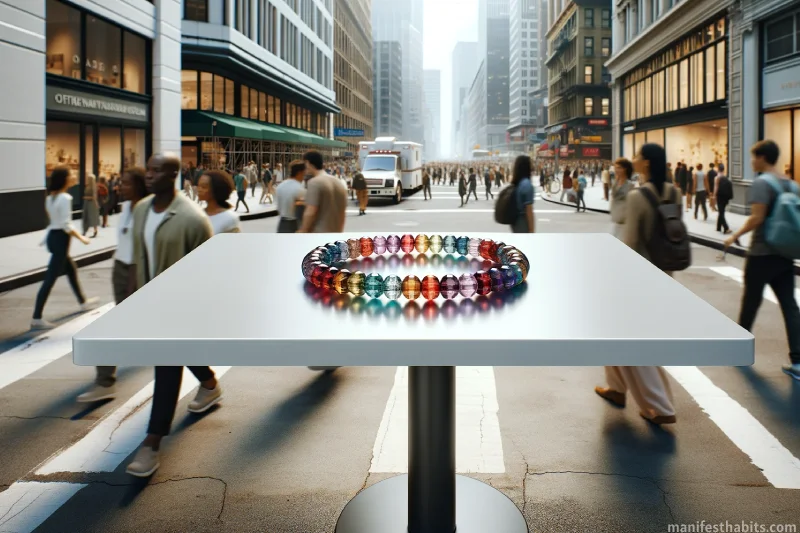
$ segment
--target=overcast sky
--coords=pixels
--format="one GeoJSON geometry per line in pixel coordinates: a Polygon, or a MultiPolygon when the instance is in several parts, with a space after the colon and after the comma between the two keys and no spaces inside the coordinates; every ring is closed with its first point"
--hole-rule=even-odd
{"type": "Polygon", "coordinates": [[[424,43],[424,69],[441,69],[441,114],[442,154],[449,154],[453,123],[452,112],[451,64],[453,48],[458,41],[477,41],[478,0],[425,0],[423,45],[424,43]]]}

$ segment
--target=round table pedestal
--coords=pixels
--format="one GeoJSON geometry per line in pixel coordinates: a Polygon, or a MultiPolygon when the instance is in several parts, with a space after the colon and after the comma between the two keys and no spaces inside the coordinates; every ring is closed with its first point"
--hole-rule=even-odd
{"type": "Polygon", "coordinates": [[[494,531],[505,533],[528,533],[528,527],[522,514],[513,502],[501,492],[486,484],[472,478],[456,475],[456,532],[449,532],[428,530],[408,531],[408,475],[399,475],[378,483],[364,490],[349,502],[339,517],[335,533],[485,533],[494,531]]]}

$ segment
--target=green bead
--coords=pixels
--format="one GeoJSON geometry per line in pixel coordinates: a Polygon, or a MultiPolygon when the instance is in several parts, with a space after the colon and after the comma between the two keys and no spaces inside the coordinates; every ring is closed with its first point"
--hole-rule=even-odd
{"type": "Polygon", "coordinates": [[[378,298],[383,295],[384,290],[383,283],[383,277],[379,274],[369,274],[366,278],[364,286],[366,293],[373,298],[378,298]]]}
{"type": "Polygon", "coordinates": [[[365,294],[365,275],[362,271],[357,271],[352,273],[348,279],[347,284],[349,290],[352,295],[356,296],[361,296],[365,294]]]}

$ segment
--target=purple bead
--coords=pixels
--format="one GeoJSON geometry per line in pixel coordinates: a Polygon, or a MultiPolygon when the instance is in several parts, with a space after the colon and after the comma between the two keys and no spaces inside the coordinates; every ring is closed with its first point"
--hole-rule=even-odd
{"type": "Polygon", "coordinates": [[[385,253],[387,249],[387,239],[382,236],[377,236],[373,238],[374,252],[378,255],[385,253]]]}
{"type": "Polygon", "coordinates": [[[473,274],[464,273],[459,278],[459,286],[460,294],[466,298],[470,298],[476,293],[477,289],[477,281],[473,274]]]}
{"type": "Polygon", "coordinates": [[[503,273],[497,268],[490,268],[489,273],[491,279],[492,291],[495,292],[501,292],[505,291],[505,282],[503,273]]]}
{"type": "Polygon", "coordinates": [[[509,290],[513,288],[516,284],[516,275],[515,271],[508,266],[503,265],[499,269],[503,276],[503,281],[505,289],[509,290]]]}
{"type": "Polygon", "coordinates": [[[393,254],[397,253],[400,249],[400,238],[396,235],[390,235],[386,240],[386,246],[388,251],[393,254]]]}
{"type": "Polygon", "coordinates": [[[440,288],[442,296],[446,299],[452,299],[456,297],[459,293],[459,282],[457,278],[453,275],[448,274],[443,277],[440,281],[440,288]]]}

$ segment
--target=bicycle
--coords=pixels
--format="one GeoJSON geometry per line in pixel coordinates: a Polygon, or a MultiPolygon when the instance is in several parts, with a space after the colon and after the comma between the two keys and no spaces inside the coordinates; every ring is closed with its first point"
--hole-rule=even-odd
{"type": "Polygon", "coordinates": [[[546,176],[544,183],[544,187],[545,191],[552,195],[558,194],[561,189],[561,185],[562,185],[560,180],[554,176],[546,176]]]}

